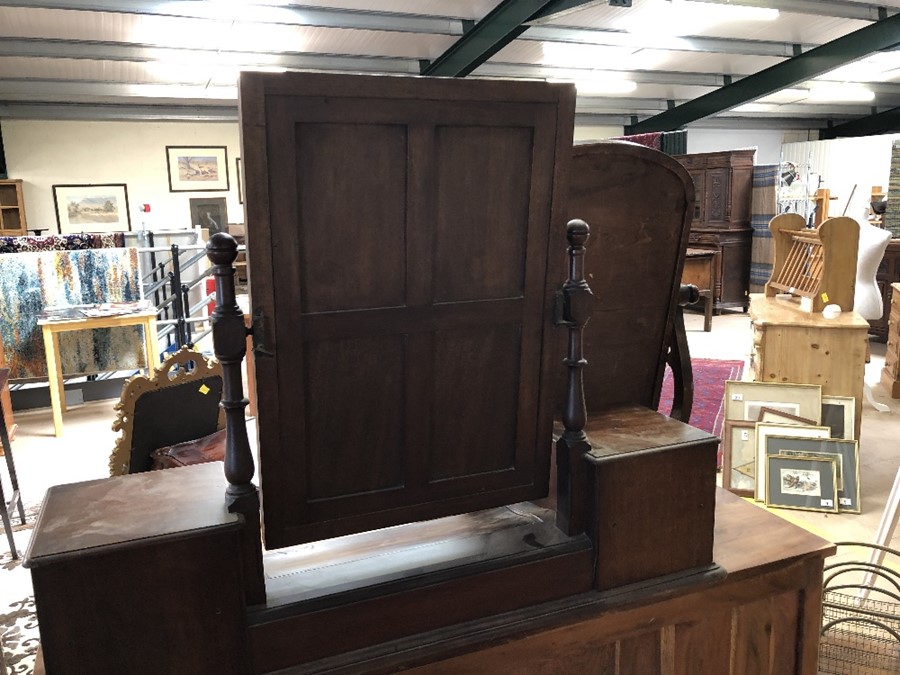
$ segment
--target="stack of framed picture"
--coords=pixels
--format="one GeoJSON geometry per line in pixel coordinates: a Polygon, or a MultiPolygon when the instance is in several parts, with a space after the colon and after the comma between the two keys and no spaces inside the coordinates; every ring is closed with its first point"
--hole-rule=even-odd
{"type": "Polygon", "coordinates": [[[854,397],[822,396],[820,385],[760,382],[727,381],[725,389],[725,419],[723,435],[723,487],[740,496],[751,497],[773,507],[832,512],[860,513],[858,442],[854,437],[855,421],[855,401],[854,397]]]}

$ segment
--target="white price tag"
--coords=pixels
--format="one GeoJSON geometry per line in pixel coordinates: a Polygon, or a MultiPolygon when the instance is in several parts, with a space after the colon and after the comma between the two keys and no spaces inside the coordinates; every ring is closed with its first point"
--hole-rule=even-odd
{"type": "Polygon", "coordinates": [[[822,499],[821,502],[821,506],[824,508],[833,508],[834,504],[833,500],[829,499],[822,499]]]}
{"type": "Polygon", "coordinates": [[[846,498],[839,498],[839,505],[841,506],[845,506],[849,507],[852,506],[852,500],[848,498],[844,497],[846,498]]]}
{"type": "Polygon", "coordinates": [[[745,429],[741,431],[741,440],[744,441],[748,441],[749,439],[749,430],[745,429]]]}
{"type": "Polygon", "coordinates": [[[732,400],[735,401],[742,401],[743,399],[743,395],[739,393],[733,393],[732,396],[732,400]]]}

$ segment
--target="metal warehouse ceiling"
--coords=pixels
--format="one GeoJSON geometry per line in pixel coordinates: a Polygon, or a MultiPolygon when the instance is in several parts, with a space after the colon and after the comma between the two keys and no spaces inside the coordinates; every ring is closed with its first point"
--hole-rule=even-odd
{"type": "Polygon", "coordinates": [[[828,136],[893,131],[900,127],[900,0],[872,3],[843,0],[632,0],[566,0],[318,0],[287,2],[109,0],[35,1],[0,0],[0,117],[79,119],[237,119],[237,78],[240,70],[311,70],[399,74],[545,79],[577,83],[579,123],[627,126],[632,132],[669,130],[688,126],[822,128],[828,136]]]}

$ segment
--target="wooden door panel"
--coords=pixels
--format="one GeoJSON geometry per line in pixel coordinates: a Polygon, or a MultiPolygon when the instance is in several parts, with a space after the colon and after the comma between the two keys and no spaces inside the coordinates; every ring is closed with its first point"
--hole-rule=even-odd
{"type": "Polygon", "coordinates": [[[257,358],[260,457],[267,544],[270,548],[542,497],[548,488],[553,401],[542,381],[560,376],[563,356],[550,341],[553,291],[562,281],[562,262],[549,257],[564,248],[565,215],[556,192],[570,152],[573,105],[571,89],[541,84],[306,74],[244,76],[241,83],[243,151],[247,177],[248,244],[253,312],[263,315],[269,358],[257,358]]]}
{"type": "Polygon", "coordinates": [[[403,305],[405,298],[405,273],[403,255],[405,232],[407,139],[405,126],[398,125],[331,124],[303,124],[296,125],[298,228],[301,266],[301,311],[306,313],[403,305]],[[379,227],[366,227],[364,222],[379,223],[379,227]],[[324,194],[331,195],[327,201],[317,197],[324,194]]]}
{"type": "Polygon", "coordinates": [[[512,471],[519,462],[528,462],[526,457],[517,456],[517,450],[521,447],[519,435],[508,433],[517,427],[518,406],[520,401],[519,380],[521,333],[517,325],[440,331],[435,335],[434,406],[446,414],[436,415],[430,447],[431,458],[429,481],[439,481],[481,474],[512,471]],[[492,378],[477,388],[472,387],[467,374],[480,371],[492,373],[492,378]],[[472,421],[460,427],[458,420],[472,421]]]}
{"type": "Polygon", "coordinates": [[[527,245],[531,157],[534,147],[531,129],[524,127],[502,128],[461,126],[437,128],[435,149],[438,160],[436,187],[437,194],[434,293],[434,302],[477,300],[522,296],[524,291],[524,273],[523,254],[527,245]],[[467,222],[477,236],[460,237],[460,222],[467,222]],[[506,264],[514,260],[520,264],[506,264]]]}

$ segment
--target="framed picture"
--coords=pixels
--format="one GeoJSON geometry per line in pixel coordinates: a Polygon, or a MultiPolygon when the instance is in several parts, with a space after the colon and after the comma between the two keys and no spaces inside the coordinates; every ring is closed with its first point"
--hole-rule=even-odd
{"type": "Polygon", "coordinates": [[[814,420],[797,416],[776,409],[765,407],[761,407],[758,422],[766,422],[779,424],[796,425],[814,425],[817,423],[814,420]]]}
{"type": "Polygon", "coordinates": [[[854,397],[822,395],[822,424],[831,428],[831,434],[832,438],[855,440],[855,423],[856,401],[854,397]]]}
{"type": "Polygon", "coordinates": [[[766,474],[767,440],[768,436],[826,439],[830,437],[830,428],[822,426],[803,426],[762,423],[756,423],[756,457],[757,475],[755,499],[759,501],[765,501],[765,492],[767,485],[766,474]]]}
{"type": "Polygon", "coordinates": [[[239,156],[236,160],[236,178],[238,197],[238,203],[243,205],[243,189],[242,180],[241,159],[239,156]]]}
{"type": "Polygon", "coordinates": [[[225,146],[198,147],[186,146],[167,146],[166,149],[170,192],[229,191],[229,181],[227,161],[227,150],[225,146]]]}
{"type": "Polygon", "coordinates": [[[191,226],[209,229],[209,236],[218,232],[228,232],[226,198],[190,198],[191,226]]]}
{"type": "Polygon", "coordinates": [[[130,231],[131,225],[127,189],[126,184],[102,184],[98,185],[52,185],[59,234],[73,234],[85,232],[107,232],[130,231]]]}
{"type": "Polygon", "coordinates": [[[815,424],[819,424],[821,417],[821,385],[760,382],[734,381],[725,382],[725,398],[726,420],[758,421],[762,408],[767,408],[792,415],[814,420],[815,424]]]}
{"type": "Polygon", "coordinates": [[[836,473],[836,482],[838,494],[838,510],[842,512],[860,513],[859,474],[859,465],[858,442],[854,440],[832,439],[821,439],[769,436],[766,442],[766,455],[798,456],[829,459],[833,459],[837,462],[836,473]]]}
{"type": "Polygon", "coordinates": [[[751,497],[755,495],[756,473],[756,462],[755,423],[743,421],[725,421],[723,435],[723,462],[722,487],[740,496],[751,497]]]}
{"type": "Polygon", "coordinates": [[[828,512],[837,512],[836,461],[832,459],[770,455],[767,460],[766,506],[828,512]]]}

